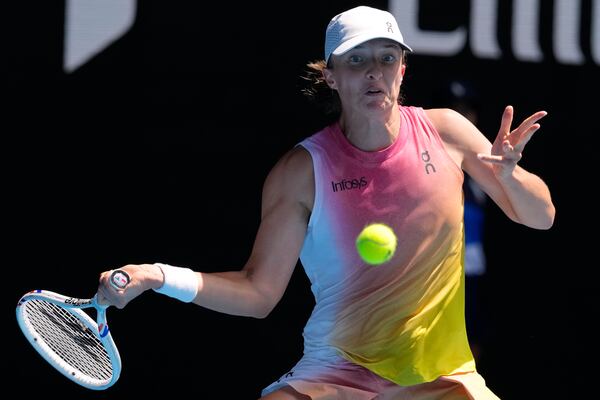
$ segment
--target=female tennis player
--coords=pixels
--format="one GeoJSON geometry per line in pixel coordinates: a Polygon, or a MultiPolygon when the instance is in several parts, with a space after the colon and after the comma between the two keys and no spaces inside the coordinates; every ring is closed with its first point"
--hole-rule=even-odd
{"type": "Polygon", "coordinates": [[[277,162],[264,182],[261,221],[249,260],[240,270],[220,273],[203,273],[165,264],[123,265],[132,282],[125,290],[117,291],[108,282],[109,270],[101,275],[99,291],[105,301],[121,308],[148,288],[223,313],[263,318],[275,307],[285,290],[299,257],[310,281],[316,304],[304,330],[304,356],[282,370],[282,376],[262,391],[262,399],[498,399],[478,373],[467,339],[464,316],[464,292],[463,171],[473,178],[512,221],[537,229],[549,229],[553,224],[555,211],[547,185],[540,178],[517,164],[546,111],[537,111],[513,129],[513,107],[507,106],[502,114],[499,132],[492,144],[470,121],[450,109],[426,109],[401,104],[400,91],[406,70],[405,57],[412,49],[405,43],[395,18],[387,11],[361,6],[334,16],[326,30],[324,61],[311,63],[313,84],[309,93],[317,100],[327,100],[328,109],[337,112],[337,121],[302,141],[277,162]],[[365,264],[355,250],[355,238],[364,226],[372,222],[384,222],[398,235],[398,247],[392,259],[378,267],[365,264]]]}

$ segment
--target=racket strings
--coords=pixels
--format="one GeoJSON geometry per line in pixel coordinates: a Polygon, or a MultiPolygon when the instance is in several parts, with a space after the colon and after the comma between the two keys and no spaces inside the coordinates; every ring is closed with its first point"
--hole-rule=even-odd
{"type": "Polygon", "coordinates": [[[112,377],[113,370],[110,358],[102,343],[94,332],[75,315],[62,307],[46,301],[36,299],[25,302],[25,317],[38,335],[51,349],[57,356],[70,366],[78,370],[83,374],[98,380],[106,380],[112,377]]]}

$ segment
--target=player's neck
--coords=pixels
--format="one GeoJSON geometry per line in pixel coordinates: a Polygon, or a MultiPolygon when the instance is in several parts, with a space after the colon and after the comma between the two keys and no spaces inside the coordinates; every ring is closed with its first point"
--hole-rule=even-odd
{"type": "Polygon", "coordinates": [[[399,133],[401,122],[399,110],[397,108],[385,118],[369,118],[357,117],[356,114],[350,117],[342,114],[339,123],[341,130],[351,144],[360,149],[366,151],[373,151],[380,150],[389,146],[395,141],[399,133]]]}

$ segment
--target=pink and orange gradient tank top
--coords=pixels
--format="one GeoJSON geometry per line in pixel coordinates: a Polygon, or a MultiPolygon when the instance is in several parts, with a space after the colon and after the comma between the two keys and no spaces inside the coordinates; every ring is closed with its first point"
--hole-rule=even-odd
{"type": "Polygon", "coordinates": [[[468,343],[464,319],[464,289],[463,254],[464,250],[462,172],[445,150],[439,135],[421,108],[401,106],[401,125],[398,137],[392,145],[379,151],[365,152],[349,143],[336,123],[300,142],[312,157],[316,188],[314,205],[300,259],[309,279],[316,304],[304,330],[305,356],[326,359],[334,355],[339,355],[401,385],[410,385],[431,381],[440,376],[476,370],[468,343]],[[374,222],[382,222],[392,227],[398,238],[397,250],[390,262],[377,266],[366,265],[355,250],[355,238],[364,226],[374,222]]]}

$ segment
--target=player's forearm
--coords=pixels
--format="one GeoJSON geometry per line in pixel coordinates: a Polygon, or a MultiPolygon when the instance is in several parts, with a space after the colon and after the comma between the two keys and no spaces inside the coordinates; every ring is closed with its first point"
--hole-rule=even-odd
{"type": "Polygon", "coordinates": [[[151,289],[186,302],[192,302],[203,307],[227,314],[264,318],[271,310],[267,297],[261,295],[252,283],[247,271],[235,271],[208,273],[195,272],[187,268],[174,267],[166,264],[156,263],[139,265],[143,272],[140,278],[144,283],[145,289],[151,289]]]}
{"type": "Polygon", "coordinates": [[[501,183],[505,192],[509,199],[512,208],[518,221],[527,226],[538,229],[549,229],[553,224],[555,214],[555,210],[548,187],[538,176],[528,172],[517,166],[510,177],[501,178],[501,183]]]}
{"type": "Polygon", "coordinates": [[[227,272],[207,273],[201,273],[202,286],[199,290],[193,302],[198,305],[216,311],[233,315],[248,316],[258,318],[264,318],[270,312],[271,308],[267,300],[255,287],[252,283],[246,271],[231,271],[227,272]]]}

